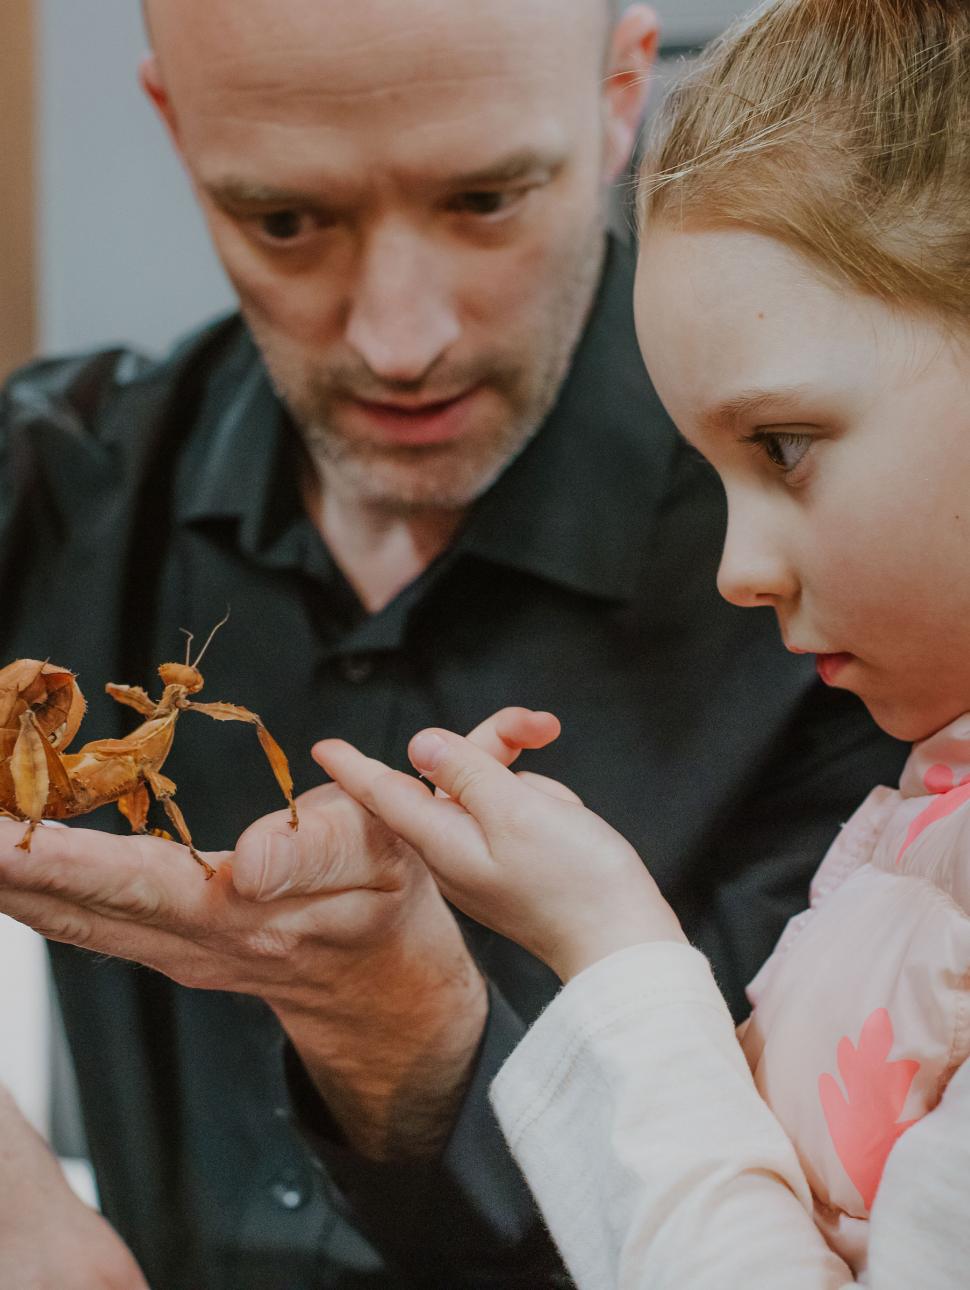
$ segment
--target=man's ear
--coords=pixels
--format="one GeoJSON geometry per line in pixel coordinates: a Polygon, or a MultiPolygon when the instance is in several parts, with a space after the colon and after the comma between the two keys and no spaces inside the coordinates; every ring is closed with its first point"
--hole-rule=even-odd
{"type": "Polygon", "coordinates": [[[616,27],[612,38],[604,88],[605,138],[604,166],[606,180],[613,181],[621,175],[630,161],[644,114],[649,88],[650,75],[656,59],[659,42],[659,18],[648,5],[637,3],[628,8],[616,27]]]}
{"type": "Polygon", "coordinates": [[[139,81],[142,88],[158,112],[177,151],[181,152],[179,133],[175,112],[164,83],[158,59],[153,52],[143,58],[139,66],[139,81]]]}

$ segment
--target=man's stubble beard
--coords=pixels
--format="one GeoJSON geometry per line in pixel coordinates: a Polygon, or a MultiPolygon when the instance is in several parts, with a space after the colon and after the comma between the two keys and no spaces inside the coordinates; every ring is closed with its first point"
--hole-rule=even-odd
{"type": "MultiPolygon", "coordinates": [[[[371,375],[361,364],[353,369],[308,370],[300,355],[283,354],[270,329],[253,309],[242,309],[280,399],[287,405],[325,491],[331,489],[370,508],[404,514],[428,510],[464,510],[486,491],[535,436],[556,403],[593,304],[605,254],[605,229],[601,217],[590,229],[568,268],[559,278],[560,287],[551,298],[548,319],[540,319],[533,336],[533,362],[526,367],[507,356],[466,365],[436,368],[428,384],[430,392],[468,388],[483,383],[499,394],[503,416],[486,430],[442,446],[398,447],[371,443],[344,435],[329,413],[335,398],[345,391],[375,401],[394,397],[395,390],[371,375]]],[[[408,386],[395,391],[420,398],[421,387],[408,386]]]]}

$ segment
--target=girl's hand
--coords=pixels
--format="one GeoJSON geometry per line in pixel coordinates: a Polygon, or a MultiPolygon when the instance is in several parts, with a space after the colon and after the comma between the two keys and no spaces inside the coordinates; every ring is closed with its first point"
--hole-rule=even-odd
{"type": "Polygon", "coordinates": [[[340,740],[326,740],[314,747],[314,757],[341,787],[410,844],[423,857],[447,899],[480,922],[515,941],[549,965],[565,981],[599,959],[627,945],[654,940],[686,940],[677,919],[633,848],[564,786],[540,776],[512,773],[506,767],[523,747],[542,747],[558,734],[558,722],[549,715],[511,708],[484,723],[469,740],[440,729],[423,731],[410,742],[409,757],[415,768],[448,797],[435,796],[411,776],[393,771],[340,740]]]}

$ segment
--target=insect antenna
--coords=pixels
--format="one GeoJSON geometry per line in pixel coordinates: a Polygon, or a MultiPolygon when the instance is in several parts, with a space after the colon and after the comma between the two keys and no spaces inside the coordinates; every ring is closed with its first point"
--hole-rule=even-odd
{"type": "Polygon", "coordinates": [[[187,637],[185,663],[186,666],[190,666],[190,653],[191,645],[194,639],[194,634],[186,629],[179,629],[181,633],[187,637]]]}
{"type": "Polygon", "coordinates": [[[230,610],[227,606],[227,612],[223,619],[214,626],[206,642],[192,666],[197,669],[205,653],[219,629],[229,621],[230,615],[230,610]]]}

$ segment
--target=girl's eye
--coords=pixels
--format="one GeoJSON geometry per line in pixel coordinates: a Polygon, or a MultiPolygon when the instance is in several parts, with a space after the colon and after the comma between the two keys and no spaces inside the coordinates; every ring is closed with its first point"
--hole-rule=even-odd
{"type": "Polygon", "coordinates": [[[784,473],[789,474],[795,470],[802,461],[811,446],[812,440],[810,435],[790,432],[761,430],[748,437],[747,441],[756,444],[763,452],[770,463],[784,473]]]}

